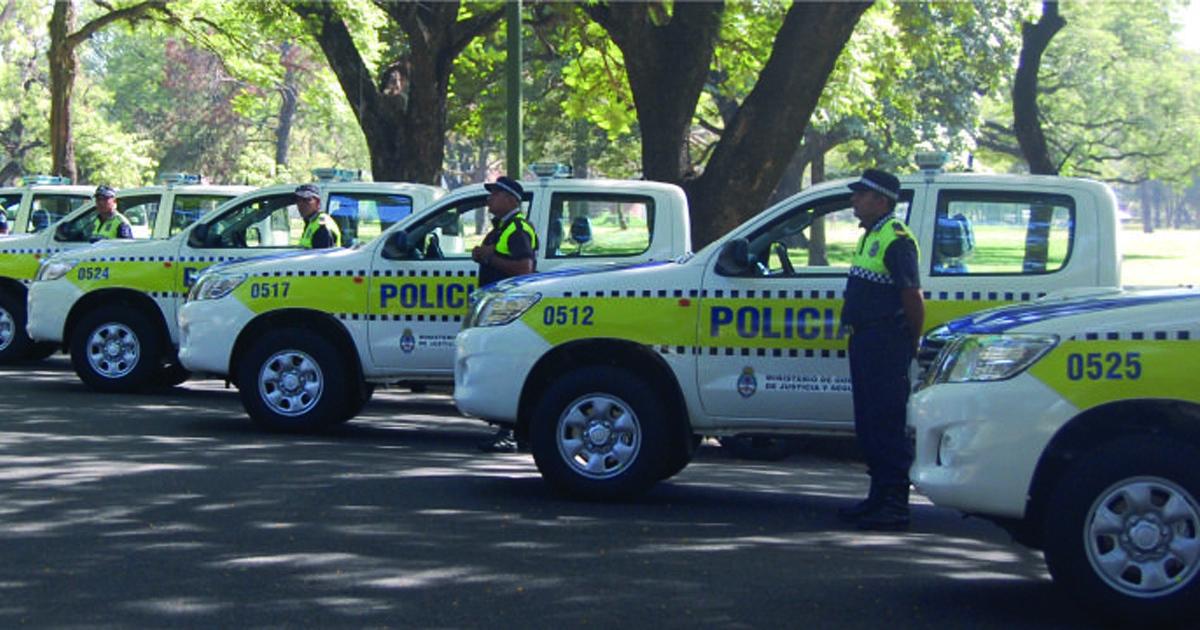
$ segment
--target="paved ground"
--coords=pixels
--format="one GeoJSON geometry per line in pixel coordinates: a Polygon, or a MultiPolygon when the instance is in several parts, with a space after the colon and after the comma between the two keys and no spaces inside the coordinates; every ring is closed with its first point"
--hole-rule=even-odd
{"type": "Polygon", "coordinates": [[[548,492],[528,455],[481,455],[473,447],[491,433],[484,425],[457,416],[447,395],[382,391],[358,420],[327,436],[283,436],[259,432],[245,419],[235,390],[204,380],[156,395],[104,396],[86,391],[61,356],[43,363],[0,370],[0,627],[166,626],[629,627],[980,628],[1085,627],[1078,608],[1064,603],[1046,575],[1040,554],[1017,547],[996,527],[916,500],[912,533],[863,535],[837,523],[834,508],[865,490],[865,479],[845,440],[816,440],[804,453],[776,463],[741,462],[707,446],[684,472],[634,503],[596,504],[564,500],[548,492]]]}

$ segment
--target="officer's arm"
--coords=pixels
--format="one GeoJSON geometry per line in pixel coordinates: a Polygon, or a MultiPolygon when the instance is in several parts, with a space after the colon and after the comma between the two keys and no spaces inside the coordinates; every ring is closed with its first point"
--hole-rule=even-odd
{"type": "Polygon", "coordinates": [[[925,309],[921,288],[905,288],[900,290],[900,298],[914,347],[918,346],[924,329],[925,309]]]}
{"type": "Polygon", "coordinates": [[[534,272],[534,267],[533,260],[529,258],[507,258],[493,253],[486,259],[486,263],[502,272],[508,276],[523,275],[534,272]]]}
{"type": "Polygon", "coordinates": [[[313,249],[330,248],[334,246],[332,235],[326,227],[322,226],[315,231],[311,240],[311,245],[313,249]]]}
{"type": "Polygon", "coordinates": [[[909,238],[900,238],[893,242],[885,254],[885,263],[899,291],[901,304],[915,349],[918,345],[924,330],[925,310],[920,284],[918,253],[914,242],[909,238]]]}

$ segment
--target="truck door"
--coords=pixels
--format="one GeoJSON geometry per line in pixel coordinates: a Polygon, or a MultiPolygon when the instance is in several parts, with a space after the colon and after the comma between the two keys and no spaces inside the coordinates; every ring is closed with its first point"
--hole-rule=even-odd
{"type": "MultiPolygon", "coordinates": [[[[744,231],[745,254],[736,270],[713,255],[703,279],[698,337],[697,374],[700,397],[706,412],[714,416],[744,419],[750,428],[755,418],[796,421],[811,424],[843,422],[852,416],[846,334],[840,324],[842,298],[853,253],[861,231],[850,204],[850,190],[799,198],[792,207],[782,209],[744,231]]],[[[906,219],[915,194],[912,188],[903,189],[896,216],[906,219]]]]}

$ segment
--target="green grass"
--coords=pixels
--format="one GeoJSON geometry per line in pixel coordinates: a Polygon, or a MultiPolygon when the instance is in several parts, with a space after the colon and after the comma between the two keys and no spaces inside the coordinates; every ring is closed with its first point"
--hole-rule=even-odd
{"type": "Polygon", "coordinates": [[[1119,246],[1123,252],[1122,281],[1123,285],[1142,286],[1168,286],[1187,285],[1200,286],[1200,230],[1159,230],[1147,235],[1138,226],[1121,230],[1119,246]]]}

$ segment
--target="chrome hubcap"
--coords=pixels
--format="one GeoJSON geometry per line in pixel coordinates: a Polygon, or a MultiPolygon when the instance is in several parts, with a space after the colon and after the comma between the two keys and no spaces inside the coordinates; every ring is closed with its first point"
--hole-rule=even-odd
{"type": "Polygon", "coordinates": [[[589,394],[571,403],[560,417],[557,426],[557,445],[561,456],[576,473],[592,479],[610,478],[624,472],[636,460],[642,441],[642,434],[639,421],[632,409],[623,400],[607,394],[589,394]]]}
{"type": "Polygon", "coordinates": [[[1200,565],[1200,507],[1188,492],[1169,480],[1155,477],[1142,477],[1122,481],[1108,489],[1093,505],[1088,515],[1085,546],[1089,561],[1098,574],[1109,586],[1126,595],[1145,598],[1165,596],[1183,587],[1194,578],[1200,565]]]}
{"type": "Polygon", "coordinates": [[[259,373],[258,386],[261,399],[276,414],[292,417],[301,415],[312,410],[320,400],[323,389],[323,375],[318,363],[305,353],[297,350],[284,350],[274,354],[263,363],[259,373]]]}
{"type": "Polygon", "coordinates": [[[117,379],[128,375],[138,364],[140,357],[140,343],[135,333],[126,325],[114,321],[97,327],[89,338],[86,349],[88,363],[93,371],[104,378],[117,379]]]}

